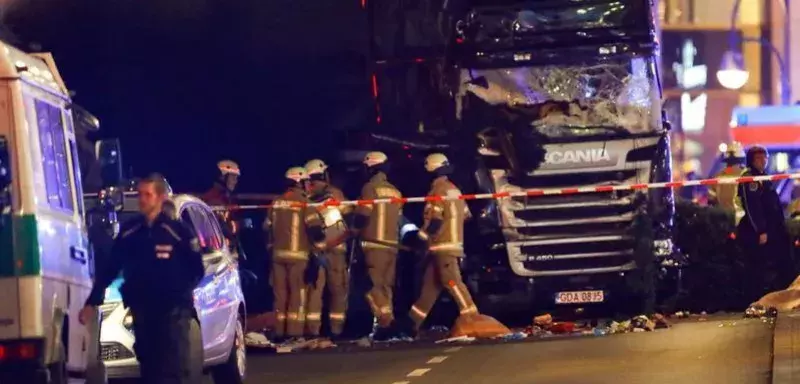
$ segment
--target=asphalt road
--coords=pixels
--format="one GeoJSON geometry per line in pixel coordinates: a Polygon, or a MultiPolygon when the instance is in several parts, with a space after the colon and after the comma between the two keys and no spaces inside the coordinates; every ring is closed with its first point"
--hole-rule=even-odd
{"type": "Polygon", "coordinates": [[[632,383],[649,383],[761,384],[770,382],[772,336],[771,327],[759,320],[745,320],[735,317],[709,319],[705,322],[689,321],[678,323],[671,329],[649,333],[639,333],[598,337],[584,337],[483,345],[441,345],[378,351],[301,353],[277,355],[250,355],[247,383],[292,384],[434,384],[463,383],[510,384],[551,383],[555,384],[632,383]]]}

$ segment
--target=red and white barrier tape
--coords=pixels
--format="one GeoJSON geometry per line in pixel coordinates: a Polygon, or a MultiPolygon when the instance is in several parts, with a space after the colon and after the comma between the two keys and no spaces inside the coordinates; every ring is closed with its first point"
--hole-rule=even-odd
{"type": "MultiPolygon", "coordinates": [[[[321,203],[292,203],[296,207],[343,206],[350,205],[354,206],[371,205],[381,203],[394,203],[398,204],[417,203],[456,200],[475,200],[498,199],[514,197],[532,197],[556,195],[568,195],[588,193],[672,188],[679,188],[695,186],[709,186],[723,184],[735,184],[766,181],[776,181],[790,179],[800,179],[800,173],[771,175],[719,178],[685,181],[615,185],[570,188],[532,189],[510,192],[489,193],[481,194],[464,194],[456,196],[432,196],[401,198],[390,198],[361,200],[337,201],[332,199],[321,203]]],[[[214,206],[214,210],[238,210],[267,209],[272,205],[239,205],[237,206],[214,206]]]]}

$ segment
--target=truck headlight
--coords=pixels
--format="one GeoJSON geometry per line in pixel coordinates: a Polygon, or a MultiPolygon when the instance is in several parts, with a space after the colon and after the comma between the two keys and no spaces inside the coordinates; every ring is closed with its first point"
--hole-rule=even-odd
{"type": "Polygon", "coordinates": [[[128,331],[132,330],[133,322],[133,317],[129,310],[123,319],[123,325],[128,331]]]}
{"type": "Polygon", "coordinates": [[[654,240],[653,245],[653,250],[656,257],[666,257],[671,255],[674,251],[674,247],[671,239],[665,239],[661,240],[654,240]]]}

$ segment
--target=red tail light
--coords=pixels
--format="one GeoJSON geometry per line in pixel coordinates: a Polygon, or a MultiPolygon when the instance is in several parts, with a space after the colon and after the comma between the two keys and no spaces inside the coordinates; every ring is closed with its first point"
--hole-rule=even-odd
{"type": "Polygon", "coordinates": [[[0,345],[0,363],[15,361],[19,361],[34,360],[40,358],[40,349],[38,343],[31,341],[23,341],[21,342],[13,342],[0,345]]]}

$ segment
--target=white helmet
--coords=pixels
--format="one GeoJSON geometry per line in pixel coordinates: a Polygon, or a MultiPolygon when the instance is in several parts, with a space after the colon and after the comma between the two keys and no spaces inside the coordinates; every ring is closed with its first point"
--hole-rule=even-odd
{"type": "Polygon", "coordinates": [[[242,175],[241,174],[239,167],[237,163],[231,160],[223,160],[217,163],[218,168],[223,176],[225,175],[232,174],[238,176],[242,175]]]}
{"type": "Polygon", "coordinates": [[[328,165],[322,160],[318,159],[314,159],[309,161],[305,164],[305,168],[309,176],[319,174],[323,174],[327,171],[328,165]]]}
{"type": "Polygon", "coordinates": [[[388,158],[384,152],[373,151],[366,154],[365,159],[364,157],[363,163],[368,167],[372,167],[378,165],[383,164],[387,162],[388,158]]]}
{"type": "Polygon", "coordinates": [[[302,167],[293,167],[286,171],[285,176],[288,179],[298,183],[309,179],[308,173],[306,169],[302,167]]]}
{"type": "Polygon", "coordinates": [[[440,153],[434,153],[427,156],[425,160],[425,169],[429,172],[434,172],[439,169],[445,166],[449,166],[449,161],[446,156],[440,153]]]}

